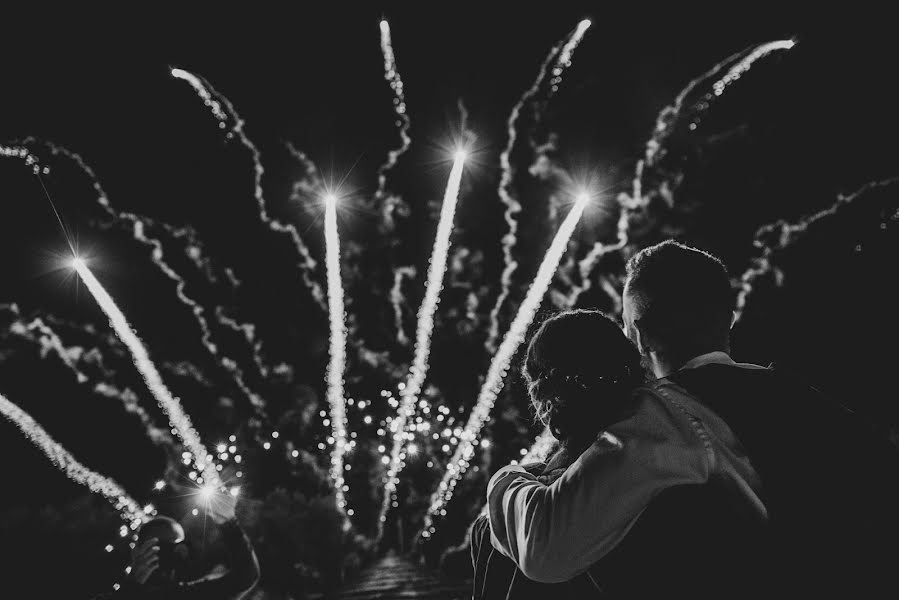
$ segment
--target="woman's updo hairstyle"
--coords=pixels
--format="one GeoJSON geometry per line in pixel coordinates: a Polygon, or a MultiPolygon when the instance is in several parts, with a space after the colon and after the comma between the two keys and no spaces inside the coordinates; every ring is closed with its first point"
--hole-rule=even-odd
{"type": "Polygon", "coordinates": [[[560,442],[591,437],[620,418],[621,414],[633,390],[645,381],[640,354],[615,322],[597,310],[570,310],[555,315],[543,322],[530,341],[522,370],[537,420],[541,421],[560,442]]]}

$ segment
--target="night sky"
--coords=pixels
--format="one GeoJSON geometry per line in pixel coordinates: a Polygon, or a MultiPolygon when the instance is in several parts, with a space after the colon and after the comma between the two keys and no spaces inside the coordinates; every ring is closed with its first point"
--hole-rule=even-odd
{"type": "MultiPolygon", "coordinates": [[[[385,355],[394,372],[352,361],[347,392],[362,397],[397,383],[411,352],[397,343],[383,293],[393,281],[389,265],[366,263],[388,255],[395,265],[414,265],[419,275],[408,287],[407,332],[412,327],[454,146],[463,140],[473,157],[464,179],[453,246],[468,249],[454,273],[469,284],[446,287],[429,379],[449,407],[469,409],[487,364],[484,315],[464,324],[458,315],[469,287],[486,299],[481,314],[492,306],[502,265],[500,240],[506,229],[496,191],[509,111],[534,78],[548,51],[584,17],[594,22],[544,115],[544,126],[559,143],[553,159],[574,176],[592,181],[604,207],[629,188],[658,113],[687,82],[737,50],[769,40],[795,38],[798,47],[746,76],[729,91],[703,139],[744,139],[702,191],[718,203],[706,219],[743,219],[734,229],[695,238],[723,255],[735,277],[749,266],[754,230],[777,219],[797,220],[872,181],[899,175],[896,61],[899,40],[878,28],[878,15],[851,15],[839,19],[739,4],[715,12],[609,8],[598,2],[428,3],[359,8],[352,2],[321,8],[190,11],[155,9],[126,14],[22,14],[4,20],[0,53],[0,145],[32,136],[78,152],[96,173],[114,208],[196,229],[218,267],[229,266],[244,283],[239,290],[204,282],[172,245],[172,265],[185,273],[191,291],[206,306],[226,305],[231,314],[255,325],[266,362],[291,370],[279,380],[254,371],[245,343],[217,328],[218,342],[246,367],[249,382],[269,403],[276,427],[291,428],[301,412],[322,409],[328,320],[303,284],[291,242],[259,225],[250,158],[234,141],[226,142],[215,120],[188,85],[170,77],[174,66],[202,76],[233,103],[262,154],[266,207],[273,216],[295,225],[319,266],[313,276],[324,286],[322,209],[314,196],[290,197],[304,170],[285,148],[289,142],[314,162],[323,181],[339,184],[348,304],[361,344],[385,355]],[[377,169],[399,141],[379,44],[379,19],[388,17],[410,117],[412,146],[388,175],[388,190],[404,199],[410,210],[388,240],[379,237],[379,214],[366,204],[377,187],[377,169]]],[[[248,405],[201,347],[196,324],[141,246],[121,227],[105,227],[91,183],[70,164],[45,152],[51,173],[41,179],[73,239],[158,360],[171,364],[190,362],[210,380],[171,379],[204,438],[226,436],[250,416],[248,405]]],[[[3,157],[0,161],[0,304],[16,303],[23,315],[57,318],[71,345],[99,348],[121,386],[131,388],[153,419],[159,413],[114,340],[107,343],[106,319],[63,263],[69,249],[41,184],[20,161],[3,157]],[[99,335],[77,329],[92,323],[99,335]]],[[[116,478],[138,498],[147,499],[152,482],[161,477],[166,458],[114,399],[103,405],[63,378],[64,367],[38,355],[34,345],[7,336],[0,351],[0,391],[28,411],[85,463],[116,478]]],[[[800,324],[802,342],[785,346],[745,334],[745,357],[762,362],[784,359],[838,396],[863,379],[864,406],[875,415],[899,415],[884,396],[889,359],[873,349],[885,334],[897,334],[895,317],[866,322],[865,305],[835,261],[832,271],[817,264],[800,297],[823,299],[815,314],[839,323],[800,324]],[[795,359],[820,342],[826,348],[807,360],[795,359]],[[828,367],[849,365],[837,376],[828,367]]],[[[20,507],[59,506],[83,496],[6,422],[0,422],[0,454],[5,458],[1,524],[20,507]]],[[[526,203],[513,300],[519,302],[553,231],[526,203]]],[[[588,214],[577,237],[580,251],[608,232],[615,220],[600,210],[588,214]]],[[[320,433],[301,419],[294,443],[313,449],[320,433]]],[[[867,266],[873,277],[894,278],[888,267],[896,256],[882,256],[867,266]]],[[[507,399],[519,422],[528,420],[522,397],[507,399]]],[[[509,382],[510,396],[523,392],[517,382],[509,382]]],[[[276,466],[263,476],[277,483],[276,466]]],[[[759,319],[779,306],[773,299],[759,319]]]]}

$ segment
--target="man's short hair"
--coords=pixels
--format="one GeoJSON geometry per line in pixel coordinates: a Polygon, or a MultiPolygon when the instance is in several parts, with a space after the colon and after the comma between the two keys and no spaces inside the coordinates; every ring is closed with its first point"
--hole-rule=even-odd
{"type": "Polygon", "coordinates": [[[662,345],[664,350],[677,355],[696,355],[711,351],[727,349],[734,302],[729,277],[725,266],[721,260],[709,253],[671,240],[643,249],[627,262],[627,292],[633,301],[634,311],[633,317],[640,329],[662,345]]]}

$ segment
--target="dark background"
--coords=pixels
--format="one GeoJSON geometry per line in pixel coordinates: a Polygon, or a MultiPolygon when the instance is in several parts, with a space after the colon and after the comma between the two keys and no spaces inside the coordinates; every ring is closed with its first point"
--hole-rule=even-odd
{"type": "MultiPolygon", "coordinates": [[[[327,318],[302,284],[291,242],[259,224],[249,154],[219,131],[216,121],[187,84],[169,76],[173,65],[203,76],[233,103],[262,154],[267,211],[297,227],[320,267],[311,275],[324,286],[321,207],[313,193],[290,199],[295,181],[318,185],[285,150],[286,141],[307,154],[326,181],[343,181],[340,221],[352,337],[348,393],[371,402],[376,421],[391,413],[378,394],[402,378],[411,349],[396,342],[386,292],[393,280],[389,264],[417,266],[418,275],[407,288],[406,330],[411,334],[452,149],[461,136],[463,103],[471,157],[457,219],[455,284],[447,285],[431,361],[432,399],[465,420],[490,357],[482,345],[502,266],[503,207],[496,194],[509,110],[533,80],[549,49],[584,17],[594,21],[546,112],[541,135],[559,136],[553,161],[576,178],[596,179],[601,206],[614,207],[618,192],[627,192],[658,113],[686,83],[734,51],[772,39],[796,38],[797,48],[758,67],[730,89],[695,143],[728,139],[710,166],[687,176],[703,180],[704,221],[682,237],[721,253],[736,278],[751,264],[754,230],[777,219],[797,220],[872,181],[898,175],[895,59],[899,46],[883,15],[855,13],[832,16],[753,5],[657,12],[647,6],[628,10],[591,2],[483,3],[411,3],[362,8],[350,2],[291,10],[208,8],[60,14],[48,9],[4,18],[0,68],[0,144],[33,136],[77,151],[92,166],[115,208],[195,228],[220,278],[212,284],[184,258],[183,245],[166,237],[168,256],[200,303],[256,324],[269,376],[254,369],[246,343],[217,326],[217,342],[244,367],[250,386],[267,400],[271,422],[247,424],[252,414],[245,399],[200,345],[197,325],[142,247],[98,208],[90,181],[59,156],[37,152],[52,172],[41,178],[79,248],[143,338],[209,444],[239,431],[247,462],[247,490],[275,526],[283,491],[312,498],[321,483],[320,421],[327,356],[327,318]],[[379,43],[378,19],[388,17],[410,116],[412,145],[388,177],[388,189],[410,208],[386,241],[380,215],[370,204],[386,153],[399,144],[379,43]],[[266,455],[254,439],[282,430],[279,459],[266,455]],[[469,293],[480,299],[474,317],[460,316],[469,293]],[[244,282],[238,290],[222,282],[226,265],[244,282]],[[302,449],[307,462],[286,459],[293,447],[302,449]],[[382,354],[365,361],[363,349],[382,354]]],[[[890,341],[899,331],[892,308],[896,233],[868,222],[891,217],[889,210],[840,226],[790,264],[793,288],[763,293],[734,347],[739,358],[786,364],[887,427],[898,423],[889,384],[890,341]],[[855,247],[874,236],[871,248],[859,259],[855,247]]],[[[66,346],[98,350],[103,365],[78,357],[95,378],[129,389],[158,425],[166,425],[91,298],[63,266],[68,246],[40,184],[20,160],[0,159],[0,303],[17,303],[19,314],[6,311],[2,326],[36,316],[54,320],[66,346]]],[[[165,444],[151,444],[140,421],[111,398],[76,382],[57,358],[42,355],[36,338],[7,333],[0,354],[0,392],[27,410],[82,461],[121,482],[140,502],[155,498],[150,490],[167,465],[165,444]]],[[[59,474],[6,422],[0,424],[0,451],[6,459],[0,517],[8,546],[23,545],[19,566],[63,573],[84,590],[106,589],[125,560],[122,549],[106,559],[101,547],[116,540],[117,518],[59,474]],[[87,575],[76,553],[106,562],[87,575]]],[[[455,504],[459,524],[476,511],[487,473],[513,459],[534,433],[520,386],[511,379],[487,433],[497,442],[455,504]]],[[[546,184],[530,179],[519,188],[525,206],[512,305],[521,300],[556,224],[542,218],[546,184]]],[[[353,482],[360,535],[369,535],[379,476],[375,434],[353,413],[350,424],[361,432],[357,470],[375,483],[353,482]]],[[[445,456],[430,447],[438,468],[409,465],[401,493],[411,507],[403,534],[388,533],[392,545],[408,547],[445,456]]],[[[587,214],[572,251],[581,256],[617,217],[599,210],[587,214]]],[[[261,519],[255,512],[251,527],[263,554],[278,555],[261,519]]],[[[270,582],[292,590],[297,576],[269,567],[270,582]]],[[[191,509],[184,501],[156,499],[180,518],[191,509]]],[[[579,304],[609,309],[608,299],[586,295],[579,304]]],[[[461,526],[450,537],[432,542],[438,549],[461,541],[461,526]]],[[[313,537],[296,522],[296,537],[313,537]]]]}

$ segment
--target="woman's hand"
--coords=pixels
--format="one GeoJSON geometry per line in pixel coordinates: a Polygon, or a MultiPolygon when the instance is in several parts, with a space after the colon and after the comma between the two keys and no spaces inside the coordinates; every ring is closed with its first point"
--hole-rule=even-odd
{"type": "Polygon", "coordinates": [[[132,561],[131,565],[130,578],[139,585],[143,585],[159,567],[159,548],[157,538],[149,538],[136,547],[132,553],[132,561]]]}

